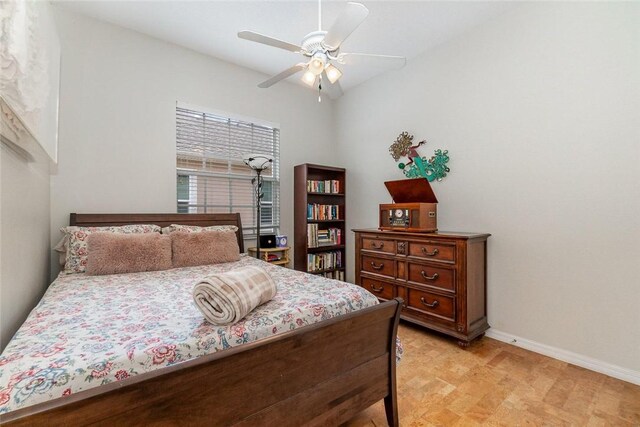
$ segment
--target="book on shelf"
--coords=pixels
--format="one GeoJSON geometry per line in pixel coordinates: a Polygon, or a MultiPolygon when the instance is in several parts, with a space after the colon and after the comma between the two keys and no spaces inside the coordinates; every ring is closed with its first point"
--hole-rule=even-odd
{"type": "Polygon", "coordinates": [[[282,256],[280,255],[272,254],[268,254],[267,257],[267,261],[270,262],[276,261],[280,261],[282,260],[282,256]]]}
{"type": "Polygon", "coordinates": [[[326,229],[320,230],[318,224],[307,224],[307,248],[315,248],[325,246],[334,246],[342,244],[342,230],[339,228],[333,228],[331,227],[326,229]]]}
{"type": "Polygon", "coordinates": [[[307,204],[307,220],[336,220],[340,219],[340,206],[338,205],[307,204]]]}
{"type": "Polygon", "coordinates": [[[307,224],[307,247],[309,248],[313,248],[317,247],[317,238],[318,224],[307,224]]]}
{"type": "Polygon", "coordinates": [[[322,276],[328,278],[343,281],[345,281],[344,272],[343,270],[334,270],[336,271],[332,271],[321,273],[322,276]]]}
{"type": "Polygon", "coordinates": [[[339,180],[307,180],[307,191],[311,193],[319,193],[336,194],[340,193],[341,188],[339,180]]]}
{"type": "Polygon", "coordinates": [[[307,254],[307,271],[310,273],[326,270],[334,269],[342,267],[342,252],[338,251],[331,251],[329,252],[323,252],[311,254],[307,254]]]}

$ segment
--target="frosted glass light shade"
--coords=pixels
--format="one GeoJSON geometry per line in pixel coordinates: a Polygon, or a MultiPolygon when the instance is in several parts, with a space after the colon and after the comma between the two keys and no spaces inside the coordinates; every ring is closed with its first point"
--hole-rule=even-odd
{"type": "Polygon", "coordinates": [[[316,75],[310,71],[308,69],[303,75],[301,79],[303,82],[309,86],[313,86],[315,83],[316,79],[316,75]]]}
{"type": "Polygon", "coordinates": [[[342,73],[338,68],[331,64],[329,64],[326,68],[325,70],[327,77],[332,84],[334,84],[342,75],[342,73]]]}
{"type": "Polygon", "coordinates": [[[314,75],[318,75],[321,74],[324,69],[324,65],[325,65],[324,61],[319,57],[314,57],[310,62],[308,68],[308,70],[314,74],[314,75]]]}
{"type": "Polygon", "coordinates": [[[273,157],[268,155],[260,154],[248,154],[244,156],[243,161],[244,163],[254,170],[261,170],[259,171],[265,170],[271,167],[273,161],[273,157]]]}

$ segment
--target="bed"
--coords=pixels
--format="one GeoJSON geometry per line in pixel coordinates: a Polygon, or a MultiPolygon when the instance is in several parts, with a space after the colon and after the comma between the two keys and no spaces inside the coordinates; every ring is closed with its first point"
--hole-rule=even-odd
{"type": "MultiPolygon", "coordinates": [[[[60,275],[0,356],[0,422],[9,425],[165,424],[178,425],[333,425],[341,423],[383,398],[389,425],[398,425],[395,379],[396,337],[401,302],[394,300],[379,305],[375,297],[360,287],[267,264],[244,255],[238,262],[152,272],[104,276],[60,275]],[[191,299],[192,284],[204,275],[256,264],[266,269],[278,283],[278,295],[235,325],[220,328],[204,321],[191,299]]],[[[85,226],[137,224],[237,225],[238,246],[243,250],[242,229],[238,214],[72,214],[70,224],[85,226]]]]}

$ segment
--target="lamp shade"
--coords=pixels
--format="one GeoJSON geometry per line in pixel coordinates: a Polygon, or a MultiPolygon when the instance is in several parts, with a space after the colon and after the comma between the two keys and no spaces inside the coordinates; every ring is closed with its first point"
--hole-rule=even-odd
{"type": "Polygon", "coordinates": [[[308,65],[308,70],[315,75],[320,75],[323,71],[327,62],[327,55],[321,52],[316,52],[313,56],[308,65]]]}
{"type": "Polygon", "coordinates": [[[327,77],[331,83],[332,84],[336,83],[338,80],[342,75],[342,73],[338,68],[331,64],[329,64],[326,68],[325,70],[327,77]]]}
{"type": "Polygon", "coordinates": [[[273,157],[268,155],[262,154],[248,154],[243,157],[243,162],[247,165],[254,170],[258,170],[260,171],[265,170],[271,167],[273,161],[273,157]]]}
{"type": "Polygon", "coordinates": [[[303,75],[301,79],[303,82],[309,86],[314,86],[316,79],[316,75],[310,71],[308,69],[303,75]]]}

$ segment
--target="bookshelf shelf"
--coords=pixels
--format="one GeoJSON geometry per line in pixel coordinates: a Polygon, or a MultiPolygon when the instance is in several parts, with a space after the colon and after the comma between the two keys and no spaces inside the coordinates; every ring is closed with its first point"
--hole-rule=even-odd
{"type": "Polygon", "coordinates": [[[314,192],[307,192],[308,195],[313,196],[330,196],[339,197],[343,197],[346,195],[343,193],[332,193],[314,192]]]}
{"type": "MultiPolygon", "coordinates": [[[[290,247],[278,247],[274,248],[261,248],[261,259],[272,264],[277,265],[281,265],[287,267],[289,266],[290,258],[290,247]],[[276,259],[269,260],[269,255],[273,255],[272,254],[276,255],[276,259]]],[[[248,250],[249,255],[255,257],[257,253],[257,249],[254,247],[250,247],[248,250]]]]}
{"type": "Polygon", "coordinates": [[[323,270],[319,270],[309,271],[310,274],[323,274],[328,272],[341,271],[345,271],[345,268],[343,267],[339,267],[341,268],[327,269],[323,270]]]}
{"type": "MultiPolygon", "coordinates": [[[[346,279],[346,247],[344,243],[346,238],[346,214],[345,210],[346,194],[346,182],[345,169],[336,167],[310,164],[303,164],[294,167],[294,266],[296,270],[317,274],[333,273],[336,278],[346,279]],[[330,253],[329,259],[335,255],[335,260],[340,259],[340,265],[335,268],[309,271],[308,267],[325,253],[330,253]],[[330,241],[337,244],[308,247],[309,240],[323,242],[323,235],[325,243],[330,241]],[[316,217],[338,217],[338,219],[307,219],[312,216],[316,217]],[[331,238],[327,239],[327,233],[331,233],[331,238]],[[339,240],[335,238],[336,233],[340,235],[339,240]],[[333,192],[323,192],[328,189],[333,192]]],[[[330,266],[337,262],[332,259],[329,263],[325,262],[323,266],[330,266]]]]}
{"type": "Polygon", "coordinates": [[[346,245],[326,245],[328,246],[308,247],[307,246],[307,251],[310,252],[319,252],[330,251],[340,249],[344,249],[346,245]]]}

